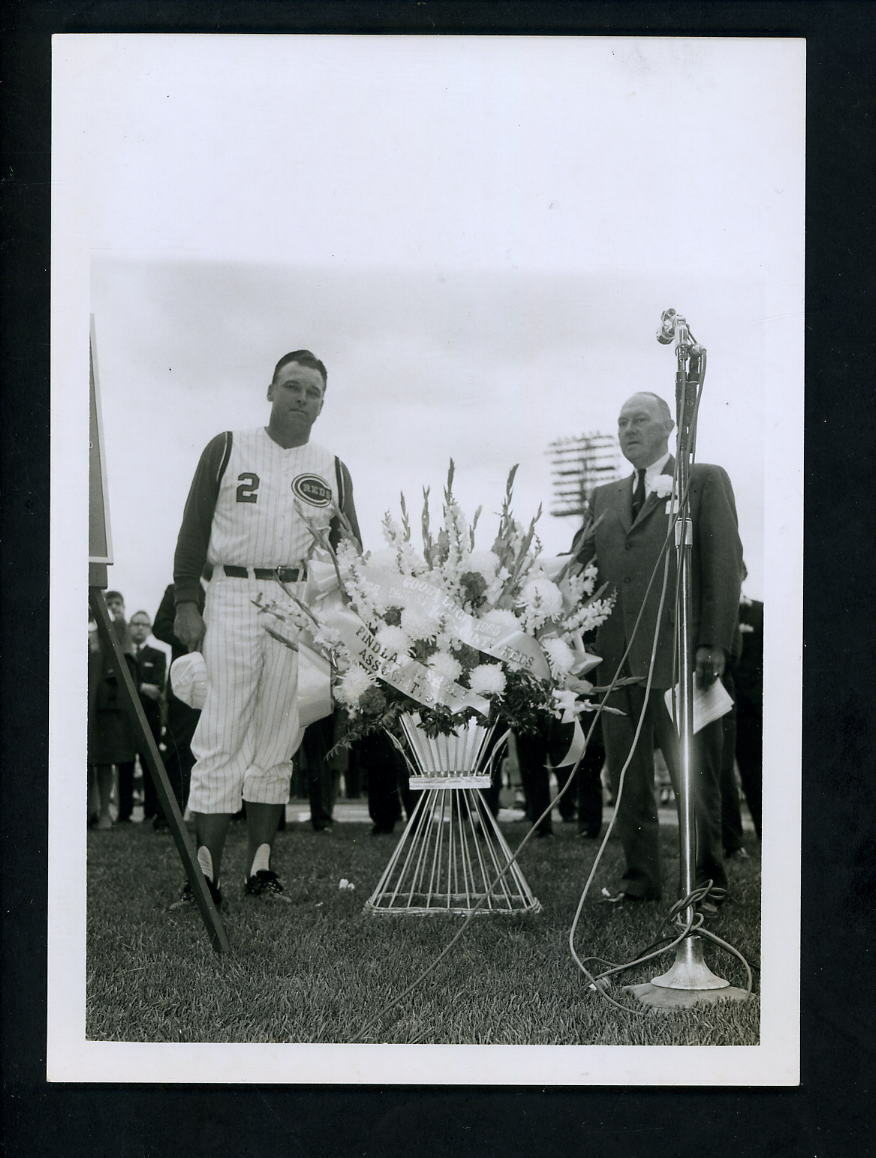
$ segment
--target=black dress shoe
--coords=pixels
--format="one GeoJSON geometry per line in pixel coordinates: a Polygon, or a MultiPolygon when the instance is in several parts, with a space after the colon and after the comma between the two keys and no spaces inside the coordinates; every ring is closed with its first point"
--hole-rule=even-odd
{"type": "Polygon", "coordinates": [[[630,904],[636,904],[653,901],[659,901],[661,897],[660,893],[637,894],[620,891],[620,892],[606,896],[601,897],[598,903],[615,905],[630,904]]]}

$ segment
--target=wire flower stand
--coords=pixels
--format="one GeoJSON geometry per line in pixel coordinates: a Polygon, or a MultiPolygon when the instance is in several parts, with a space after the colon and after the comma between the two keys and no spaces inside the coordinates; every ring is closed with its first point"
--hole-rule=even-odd
{"type": "Polygon", "coordinates": [[[406,745],[391,737],[409,765],[411,789],[423,792],[379,883],[365,904],[365,910],[376,915],[468,915],[476,910],[478,915],[515,914],[540,911],[541,905],[532,893],[479,789],[490,786],[492,765],[504,743],[507,733],[493,745],[494,730],[470,721],[450,736],[427,737],[419,726],[417,715],[401,717],[406,745]]]}

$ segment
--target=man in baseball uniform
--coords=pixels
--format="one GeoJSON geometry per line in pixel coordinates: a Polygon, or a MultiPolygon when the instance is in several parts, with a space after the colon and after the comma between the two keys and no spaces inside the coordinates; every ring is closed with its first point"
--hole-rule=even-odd
{"type": "MultiPolygon", "coordinates": [[[[327,382],[326,366],[308,350],[297,350],[280,358],[267,391],[271,409],[267,427],[216,435],[202,453],[187,499],[174,560],[175,634],[190,651],[203,651],[208,679],[206,700],[191,746],[195,756],[188,805],[195,822],[199,862],[218,905],[221,858],[229,821],[245,800],[249,842],[245,893],[288,900],[270,862],[272,843],[289,797],[290,761],[301,740],[297,702],[298,654],[270,636],[253,600],[283,597],[278,581],[302,596],[312,534],[299,509],[314,523],[328,529],[335,540],[339,534],[337,512],[342,511],[359,536],[349,472],[337,457],[309,440],[312,426],[322,410],[327,382]],[[200,579],[205,569],[211,573],[203,615],[198,608],[200,579]]],[[[191,892],[187,885],[177,905],[189,903],[191,892]]]]}

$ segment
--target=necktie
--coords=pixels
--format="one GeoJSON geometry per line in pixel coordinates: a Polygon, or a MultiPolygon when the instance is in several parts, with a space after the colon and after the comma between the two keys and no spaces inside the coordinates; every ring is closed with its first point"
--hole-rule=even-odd
{"type": "Polygon", "coordinates": [[[644,484],[645,468],[639,468],[637,471],[637,480],[632,499],[632,515],[634,521],[637,517],[645,501],[645,489],[644,484]]]}

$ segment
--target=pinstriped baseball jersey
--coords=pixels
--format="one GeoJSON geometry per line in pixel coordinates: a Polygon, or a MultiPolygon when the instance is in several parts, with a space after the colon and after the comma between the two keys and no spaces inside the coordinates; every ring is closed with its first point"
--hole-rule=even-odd
{"type": "Polygon", "coordinates": [[[297,501],[317,525],[328,528],[333,513],[336,485],[335,456],[312,441],[298,447],[282,448],[261,428],[233,433],[230,455],[221,480],[212,522],[207,557],[209,563],[268,568],[293,565],[305,558],[312,544],[310,531],[296,510],[297,501]]]}

